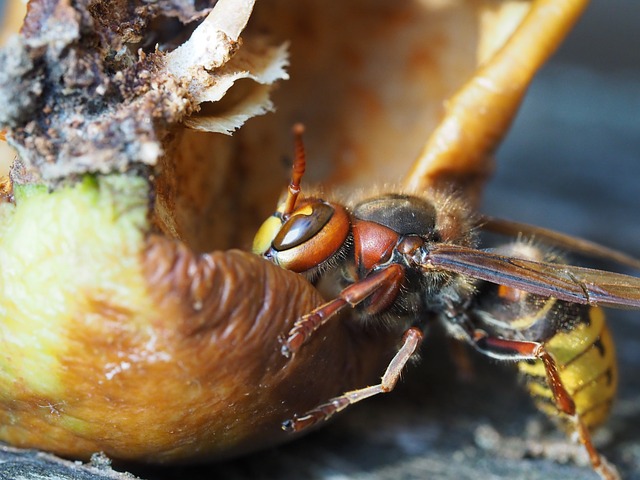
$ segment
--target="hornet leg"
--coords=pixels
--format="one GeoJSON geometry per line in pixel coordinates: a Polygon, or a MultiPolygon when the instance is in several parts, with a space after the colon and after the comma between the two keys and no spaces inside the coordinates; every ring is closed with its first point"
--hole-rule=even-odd
{"type": "Polygon", "coordinates": [[[575,403],[572,397],[563,384],[556,361],[546,348],[544,343],[529,341],[508,340],[489,336],[481,330],[474,330],[470,341],[479,351],[495,358],[505,359],[518,361],[523,360],[534,359],[543,361],[549,387],[552,392],[556,406],[566,417],[570,421],[579,440],[586,450],[594,470],[605,480],[619,480],[619,475],[613,466],[609,464],[605,458],[599,454],[592,442],[591,435],[576,409],[575,403]]]}
{"type": "Polygon", "coordinates": [[[281,427],[286,431],[297,432],[323,421],[327,420],[336,413],[355,403],[378,394],[390,392],[395,386],[401,375],[402,371],[423,340],[423,332],[416,327],[411,327],[404,333],[403,344],[389,364],[379,384],[351,391],[320,405],[301,416],[296,416],[291,420],[285,421],[281,427]]]}
{"type": "Polygon", "coordinates": [[[394,298],[404,277],[404,268],[396,263],[373,273],[361,280],[348,286],[341,291],[338,297],[317,308],[298,319],[283,342],[281,352],[285,357],[289,357],[298,350],[307,342],[314,332],[347,306],[355,307],[368,298],[372,298],[372,304],[368,309],[375,311],[376,305],[385,306],[394,298]]]}

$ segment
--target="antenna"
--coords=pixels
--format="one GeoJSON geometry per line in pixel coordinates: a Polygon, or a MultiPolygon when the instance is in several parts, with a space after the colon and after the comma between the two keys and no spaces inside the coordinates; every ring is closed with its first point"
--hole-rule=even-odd
{"type": "Polygon", "coordinates": [[[296,123],[293,127],[294,143],[294,160],[291,179],[288,189],[288,193],[282,215],[283,219],[287,219],[294,210],[296,201],[301,190],[300,186],[301,180],[305,171],[306,163],[306,159],[304,145],[302,136],[304,132],[304,125],[300,123],[296,123]]]}

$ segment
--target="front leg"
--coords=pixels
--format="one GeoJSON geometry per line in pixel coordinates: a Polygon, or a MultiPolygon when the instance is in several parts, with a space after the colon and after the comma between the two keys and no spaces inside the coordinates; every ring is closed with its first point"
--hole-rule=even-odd
{"type": "Polygon", "coordinates": [[[309,340],[313,333],[347,306],[355,307],[365,300],[370,298],[371,302],[367,309],[367,313],[374,314],[382,310],[391,304],[397,295],[405,274],[404,268],[397,264],[391,264],[344,288],[336,298],[324,304],[297,320],[285,339],[281,348],[282,354],[287,357],[296,352],[309,340]]]}

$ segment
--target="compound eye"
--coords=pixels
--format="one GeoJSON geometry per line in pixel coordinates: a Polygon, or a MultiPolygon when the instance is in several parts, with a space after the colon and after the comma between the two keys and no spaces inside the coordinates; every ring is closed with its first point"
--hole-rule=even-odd
{"type": "Polygon", "coordinates": [[[284,224],[273,240],[273,248],[281,252],[298,246],[306,242],[318,234],[327,224],[333,215],[335,210],[330,206],[324,203],[315,203],[306,206],[295,212],[293,216],[284,224]]]}
{"type": "Polygon", "coordinates": [[[277,232],[273,233],[273,228],[277,228],[276,222],[264,228],[270,231],[258,242],[262,248],[268,239],[273,238],[270,244],[262,253],[271,261],[284,268],[298,273],[311,271],[316,269],[339,252],[345,244],[351,229],[350,218],[345,208],[338,204],[331,204],[315,199],[299,208],[279,227],[277,232]]]}

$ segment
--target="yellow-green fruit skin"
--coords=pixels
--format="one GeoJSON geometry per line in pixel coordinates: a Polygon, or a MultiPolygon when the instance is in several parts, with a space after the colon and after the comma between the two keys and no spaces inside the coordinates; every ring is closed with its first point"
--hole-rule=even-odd
{"type": "Polygon", "coordinates": [[[75,185],[51,193],[41,186],[16,187],[15,204],[5,203],[0,206],[0,342],[0,439],[21,445],[25,438],[44,434],[55,437],[61,432],[75,432],[79,438],[90,437],[93,427],[82,410],[91,407],[92,390],[76,390],[75,385],[85,383],[71,376],[86,375],[100,383],[119,385],[121,374],[129,368],[140,368],[170,360],[172,355],[159,349],[149,350],[157,341],[152,330],[143,327],[151,306],[140,258],[143,236],[147,226],[147,183],[139,179],[115,176],[104,178],[99,182],[90,177],[75,185]],[[132,350],[122,345],[135,335],[142,348],[132,350]],[[92,359],[93,365],[81,365],[83,358],[92,359]],[[141,363],[133,360],[147,359],[141,363]]]}

